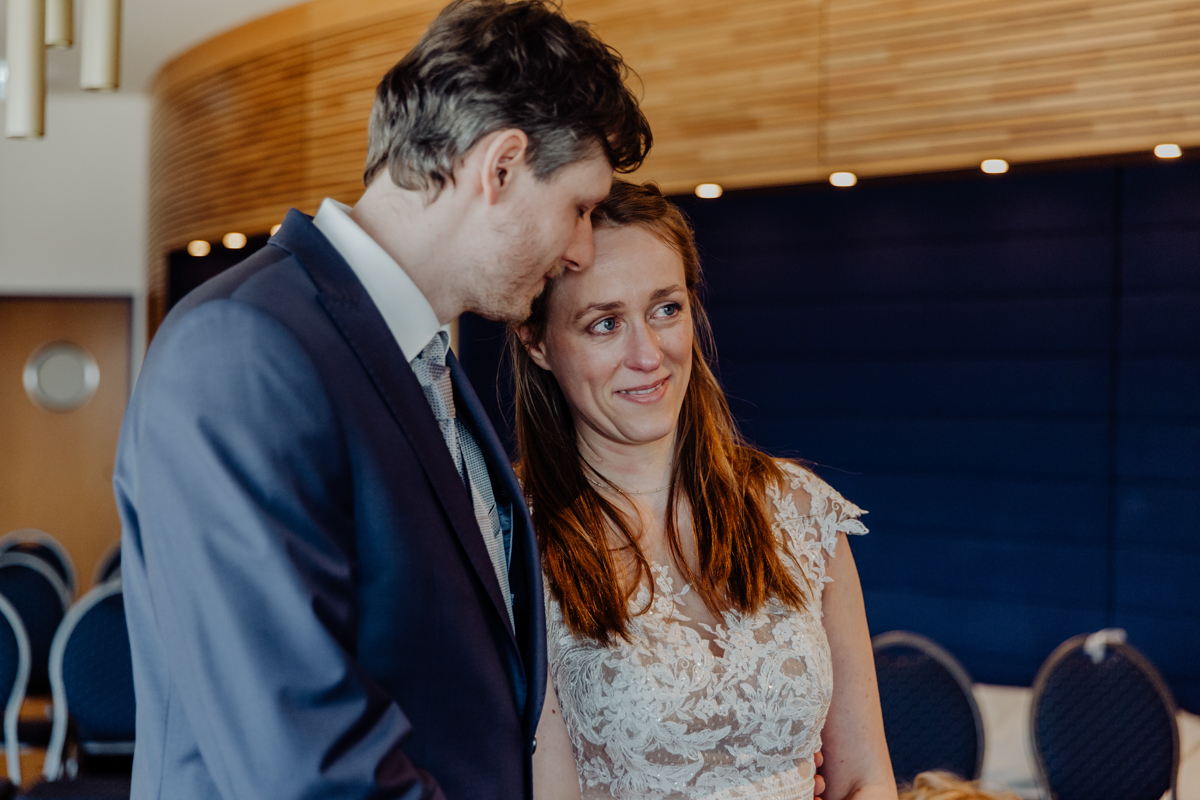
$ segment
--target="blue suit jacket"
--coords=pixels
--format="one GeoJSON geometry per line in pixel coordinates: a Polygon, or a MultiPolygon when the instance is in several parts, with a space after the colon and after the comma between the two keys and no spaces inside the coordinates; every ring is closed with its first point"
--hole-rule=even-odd
{"type": "Polygon", "coordinates": [[[510,623],[472,505],[417,380],[377,309],[349,267],[307,217],[293,210],[267,247],[189,295],[167,318],[150,348],[123,424],[114,481],[123,527],[122,568],[137,697],[133,798],[445,798],[464,800],[531,798],[531,751],[545,690],[545,638],[539,558],[530,520],[507,457],[456,360],[450,360],[459,416],[471,428],[487,459],[498,500],[514,507],[510,574],[516,630],[510,623]]]}

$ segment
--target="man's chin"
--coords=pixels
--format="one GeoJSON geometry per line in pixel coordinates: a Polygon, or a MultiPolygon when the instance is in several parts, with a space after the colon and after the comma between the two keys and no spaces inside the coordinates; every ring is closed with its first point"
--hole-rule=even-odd
{"type": "Polygon", "coordinates": [[[506,304],[497,302],[489,303],[486,307],[467,309],[473,313],[485,319],[507,325],[518,325],[524,323],[528,318],[531,312],[532,299],[523,302],[517,301],[506,304]]]}

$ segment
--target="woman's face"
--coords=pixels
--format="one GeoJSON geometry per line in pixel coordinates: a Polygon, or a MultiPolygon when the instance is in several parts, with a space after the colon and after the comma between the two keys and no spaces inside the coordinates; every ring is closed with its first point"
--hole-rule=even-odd
{"type": "Polygon", "coordinates": [[[690,376],[693,338],[693,326],[682,259],[645,228],[634,226],[597,229],[594,234],[595,256],[593,267],[578,272],[570,271],[557,278],[547,299],[547,322],[543,341],[527,346],[533,361],[556,377],[583,437],[595,434],[616,444],[644,444],[673,436],[690,376]]]}

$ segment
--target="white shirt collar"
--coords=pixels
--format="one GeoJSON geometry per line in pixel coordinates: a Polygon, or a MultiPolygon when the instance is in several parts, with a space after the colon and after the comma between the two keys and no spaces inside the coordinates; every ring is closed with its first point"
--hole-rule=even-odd
{"type": "Polygon", "coordinates": [[[325,197],[314,219],[314,224],[349,265],[378,309],[406,359],[410,362],[417,357],[439,330],[449,331],[449,326],[441,326],[428,300],[394,259],[349,216],[350,207],[325,197]]]}

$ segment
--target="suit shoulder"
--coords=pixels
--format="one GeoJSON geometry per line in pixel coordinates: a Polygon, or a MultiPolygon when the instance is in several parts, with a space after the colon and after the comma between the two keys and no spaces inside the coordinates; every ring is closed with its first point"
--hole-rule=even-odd
{"type": "Polygon", "coordinates": [[[147,358],[147,366],[153,366],[150,361],[190,361],[197,356],[219,356],[223,361],[237,362],[255,358],[258,352],[278,359],[287,350],[303,358],[303,347],[288,325],[267,310],[234,296],[230,298],[216,298],[197,305],[175,319],[170,327],[163,326],[154,337],[147,358]]]}
{"type": "Polygon", "coordinates": [[[326,394],[324,384],[314,360],[290,327],[263,309],[237,299],[219,298],[199,305],[177,319],[171,327],[155,336],[135,388],[134,396],[164,392],[207,395],[218,385],[259,383],[259,390],[273,395],[299,393],[309,397],[326,394]]]}
{"type": "Polygon", "coordinates": [[[242,261],[208,280],[182,298],[167,316],[159,330],[171,327],[176,321],[204,303],[217,299],[229,298],[238,293],[243,287],[264,272],[269,273],[275,268],[286,266],[286,262],[294,262],[294,257],[286,250],[273,244],[268,244],[242,261]]]}
{"type": "MultiPolygon", "coordinates": [[[[206,325],[206,320],[224,315],[239,315],[235,309],[256,310],[260,316],[273,319],[292,332],[296,339],[304,339],[300,332],[312,328],[314,311],[321,315],[316,302],[317,290],[306,270],[292,254],[280,247],[269,245],[254,255],[203,284],[180,301],[166,317],[155,334],[151,349],[160,341],[172,341],[180,329],[206,325]]],[[[212,332],[221,340],[221,331],[212,332]]]]}

